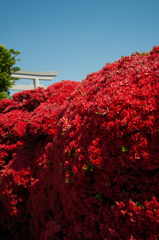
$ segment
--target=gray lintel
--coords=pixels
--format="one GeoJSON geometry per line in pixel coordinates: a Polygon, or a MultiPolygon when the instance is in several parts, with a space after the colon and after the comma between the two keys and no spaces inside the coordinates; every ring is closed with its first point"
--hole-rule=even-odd
{"type": "Polygon", "coordinates": [[[40,81],[40,79],[43,80],[52,80],[53,78],[54,77],[58,75],[58,71],[46,72],[41,72],[25,71],[22,70],[14,72],[10,75],[13,77],[25,79],[33,79],[38,78],[40,81]]]}

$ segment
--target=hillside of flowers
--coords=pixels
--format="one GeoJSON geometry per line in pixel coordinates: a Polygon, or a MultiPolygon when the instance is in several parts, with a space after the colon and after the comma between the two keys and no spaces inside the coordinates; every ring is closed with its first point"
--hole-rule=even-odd
{"type": "Polygon", "coordinates": [[[159,45],[147,53],[135,53],[128,57],[123,57],[111,64],[107,63],[100,71],[90,74],[82,82],[68,81],[61,81],[50,86],[46,89],[40,88],[30,91],[26,91],[14,94],[12,100],[6,99],[0,101],[0,225],[12,235],[15,240],[26,239],[35,240],[126,240],[159,240],[159,45]]]}

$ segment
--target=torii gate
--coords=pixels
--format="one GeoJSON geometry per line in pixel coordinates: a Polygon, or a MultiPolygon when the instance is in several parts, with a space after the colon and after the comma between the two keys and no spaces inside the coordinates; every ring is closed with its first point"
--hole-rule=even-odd
{"type": "Polygon", "coordinates": [[[58,72],[59,71],[45,72],[41,72],[25,71],[21,70],[16,72],[15,72],[11,74],[11,77],[26,79],[31,79],[33,80],[33,84],[25,85],[17,85],[11,86],[13,87],[9,89],[12,90],[29,90],[36,89],[38,87],[42,87],[47,88],[42,85],[39,85],[39,80],[53,80],[53,77],[57,76],[58,72]]]}

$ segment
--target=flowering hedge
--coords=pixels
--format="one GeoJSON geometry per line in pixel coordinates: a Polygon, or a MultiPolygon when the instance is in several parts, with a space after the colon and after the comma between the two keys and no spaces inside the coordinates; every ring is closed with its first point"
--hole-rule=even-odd
{"type": "Polygon", "coordinates": [[[0,100],[0,108],[1,112],[0,119],[1,176],[0,183],[0,222],[5,228],[9,229],[16,240],[20,239],[49,240],[55,239],[72,240],[90,239],[95,240],[111,240],[116,239],[133,240],[138,239],[142,240],[159,239],[159,160],[158,156],[159,148],[159,46],[146,53],[136,53],[128,57],[123,57],[114,63],[105,65],[100,71],[90,74],[80,83],[69,81],[64,81],[52,85],[45,90],[40,88],[36,90],[27,91],[13,95],[13,100],[0,100]]]}

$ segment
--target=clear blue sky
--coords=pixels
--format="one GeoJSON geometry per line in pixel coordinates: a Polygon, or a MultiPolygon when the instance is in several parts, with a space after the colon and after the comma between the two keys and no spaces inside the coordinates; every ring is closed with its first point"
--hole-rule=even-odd
{"type": "MultiPolygon", "coordinates": [[[[133,52],[140,50],[146,52],[151,50],[153,46],[159,45],[159,0],[135,0],[131,1],[127,0],[58,0],[29,0],[25,1],[15,0],[2,0],[0,7],[0,44],[4,45],[8,49],[13,48],[21,53],[18,57],[22,60],[16,64],[23,70],[34,71],[59,71],[58,76],[54,78],[52,82],[48,81],[40,81],[40,84],[49,85],[62,80],[69,80],[81,81],[85,78],[87,74],[100,70],[107,62],[111,63],[119,59],[123,55],[128,56],[133,52]]],[[[32,83],[32,80],[19,80],[16,84],[27,84],[32,83]]],[[[16,91],[10,91],[12,95],[16,91]]]]}

